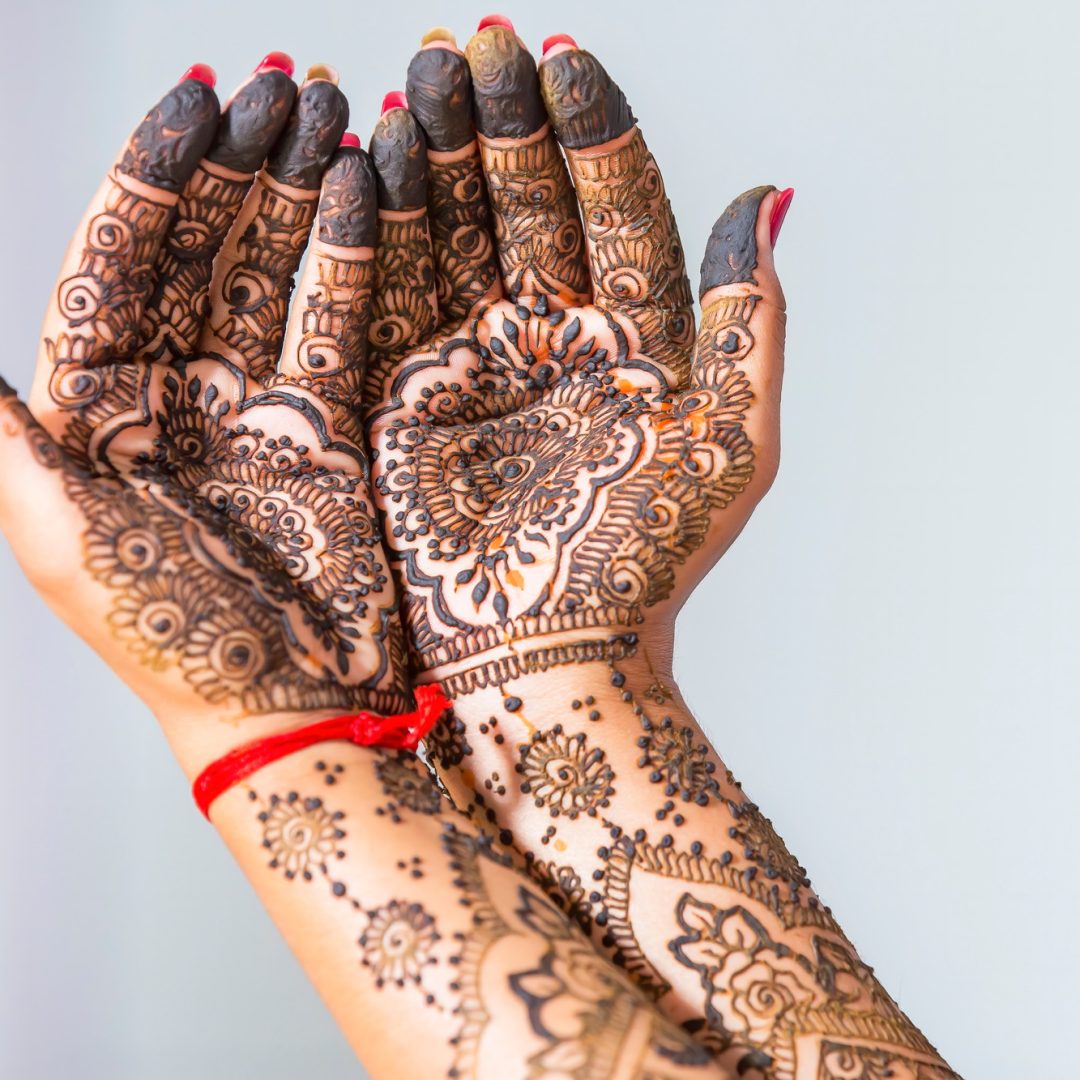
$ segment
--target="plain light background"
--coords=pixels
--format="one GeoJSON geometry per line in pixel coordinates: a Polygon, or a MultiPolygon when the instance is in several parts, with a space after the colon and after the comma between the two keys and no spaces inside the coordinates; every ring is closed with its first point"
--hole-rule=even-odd
{"type": "MultiPolygon", "coordinates": [[[[623,85],[664,172],[693,268],[713,220],[735,193],[764,182],[798,190],[776,256],[790,306],[783,459],[779,480],[738,543],[696,593],[680,621],[676,674],[725,758],[776,823],[885,985],[967,1080],[1075,1074],[1076,940],[1080,606],[1076,333],[1078,14],[1074,3],[808,2],[610,3],[550,0],[506,8],[527,43],[564,31],[599,55],[623,85]]],[[[364,1075],[214,833],[200,818],[152,718],[91,652],[47,613],[0,542],[0,1075],[18,1080],[345,1077],[364,1075]]],[[[216,65],[223,97],[270,48],[337,65],[363,138],[429,25],[449,24],[464,43],[485,9],[474,3],[249,2],[3,2],[0,204],[6,207],[0,286],[3,374],[27,391],[40,319],[64,248],[83,206],[128,130],[192,61],[216,65]]]]}

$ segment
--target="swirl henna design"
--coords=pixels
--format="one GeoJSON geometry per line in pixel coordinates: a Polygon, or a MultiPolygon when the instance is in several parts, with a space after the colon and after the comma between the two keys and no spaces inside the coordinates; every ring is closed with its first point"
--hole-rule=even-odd
{"type": "MultiPolygon", "coordinates": [[[[121,667],[156,709],[214,706],[233,716],[319,708],[397,712],[407,707],[404,645],[395,595],[368,491],[366,456],[360,445],[355,400],[363,374],[367,312],[374,263],[375,181],[366,153],[348,146],[339,150],[323,176],[313,164],[330,160],[327,142],[343,116],[336,86],[307,83],[270,167],[286,180],[320,184],[301,202],[309,224],[318,205],[318,226],[288,347],[260,385],[245,368],[239,350],[129,358],[111,355],[46,367],[49,394],[40,416],[58,432],[55,443],[34,423],[61,479],[66,514],[82,537],[88,610],[109,629],[121,667]]],[[[270,227],[258,237],[258,214],[277,179],[267,170],[234,229],[233,255],[247,244],[253,264],[220,258],[210,291],[238,300],[237,277],[277,259],[274,306],[283,324],[264,323],[267,340],[284,336],[285,297],[292,285],[286,263],[299,263],[307,231],[293,230],[287,254],[276,247],[281,234],[270,227]]],[[[292,82],[276,71],[247,103],[242,92],[232,104],[257,114],[219,126],[219,138],[202,157],[204,165],[219,157],[250,166],[264,156],[280,94],[273,86],[292,82]]],[[[127,259],[135,234],[149,252],[169,229],[167,215],[147,216],[117,184],[106,186],[106,212],[94,207],[90,218],[127,259]]],[[[125,274],[125,267],[104,261],[101,273],[125,274]]],[[[159,283],[159,296],[181,286],[172,278],[159,283]]],[[[161,259],[157,269],[165,276],[176,263],[161,259]]]]}

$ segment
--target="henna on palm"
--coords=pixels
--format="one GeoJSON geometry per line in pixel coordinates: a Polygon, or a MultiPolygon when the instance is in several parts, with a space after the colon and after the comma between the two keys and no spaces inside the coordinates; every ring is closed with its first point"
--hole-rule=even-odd
{"type": "MultiPolygon", "coordinates": [[[[452,692],[457,716],[428,739],[428,754],[454,798],[478,826],[514,846],[547,896],[733,1074],[770,1078],[907,1075],[929,1079],[954,1075],[873,978],[768,822],[718,759],[667,679],[663,640],[672,612],[714,556],[738,533],[775,469],[775,382],[769,382],[783,319],[770,261],[763,281],[758,244],[762,205],[776,189],[756,188],[734,202],[712,231],[702,270],[703,316],[696,336],[680,241],[660,176],[622,95],[593,57],[574,48],[554,53],[536,73],[512,30],[491,26],[466,47],[505,296],[478,300],[462,321],[443,301],[436,334],[384,356],[380,398],[369,405],[376,489],[402,590],[414,662],[452,692]],[[578,220],[568,185],[572,176],[587,243],[556,257],[552,237],[578,220]],[[591,281],[591,304],[565,284],[591,281]],[[566,152],[568,175],[547,124],[549,116],[566,152]]],[[[445,126],[429,91],[452,63],[421,54],[411,68],[418,117],[436,133],[445,126]]]]}
{"type": "MultiPolygon", "coordinates": [[[[257,74],[225,110],[244,109],[244,116],[217,124],[216,109],[202,108],[213,144],[173,155],[172,189],[184,189],[183,168],[196,174],[184,190],[188,213],[171,223],[165,210],[146,215],[147,190],[133,203],[121,185],[106,186],[106,210],[91,216],[88,243],[105,297],[135,276],[153,285],[150,252],[180,245],[197,217],[215,226],[202,233],[201,273],[225,243],[210,290],[217,306],[217,330],[199,325],[188,272],[169,254],[158,258],[156,296],[176,301],[156,307],[159,316],[185,307],[184,333],[170,334],[170,348],[160,350],[161,327],[182,325],[147,317],[135,355],[71,349],[62,360],[50,349],[35,398],[37,416],[55,437],[25,417],[38,446],[53,446],[46,461],[62,479],[66,515],[83,534],[86,578],[75,581],[85,619],[104,618],[115,643],[108,649],[159,709],[170,714],[214,706],[235,717],[319,708],[399,711],[406,706],[403,646],[395,596],[373,515],[355,405],[363,372],[368,298],[374,278],[375,173],[364,151],[344,146],[330,162],[347,114],[341,92],[324,80],[305,83],[290,114],[291,80],[276,71],[257,74]],[[206,203],[204,181],[219,159],[249,171],[244,198],[206,203]],[[283,352],[288,292],[317,209],[319,222],[292,336],[283,352]],[[305,209],[302,225],[275,226],[286,192],[298,193],[305,209]],[[106,219],[113,256],[97,257],[106,219]],[[198,336],[213,348],[177,352],[198,336]],[[268,169],[251,185],[249,176],[269,153],[268,169]],[[267,195],[275,205],[265,218],[267,195]]],[[[144,177],[158,168],[144,148],[163,108],[144,121],[121,165],[138,161],[144,177]]],[[[67,277],[45,335],[53,345],[72,333],[64,302],[73,292],[67,277]]],[[[130,294],[122,318],[135,327],[141,313],[130,294]]],[[[224,747],[236,736],[223,730],[212,738],[224,747]]],[[[198,82],[197,100],[213,92],[198,82]]]]}

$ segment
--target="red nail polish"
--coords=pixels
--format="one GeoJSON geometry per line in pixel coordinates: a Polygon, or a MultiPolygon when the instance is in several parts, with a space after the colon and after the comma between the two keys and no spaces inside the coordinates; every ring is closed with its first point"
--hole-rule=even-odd
{"type": "Polygon", "coordinates": [[[405,93],[401,91],[392,91],[387,93],[382,102],[381,115],[398,108],[407,109],[408,105],[405,93]]]}
{"type": "Polygon", "coordinates": [[[556,45],[563,44],[567,45],[574,49],[578,48],[577,42],[570,35],[564,34],[555,34],[545,39],[542,45],[542,56],[547,54],[548,51],[556,45]]]}
{"type": "Polygon", "coordinates": [[[270,70],[277,70],[281,71],[290,78],[294,75],[295,65],[293,59],[286,53],[279,51],[273,51],[268,54],[259,64],[255,70],[259,72],[270,70]]]}
{"type": "Polygon", "coordinates": [[[217,77],[213,68],[206,64],[198,63],[191,66],[181,77],[180,82],[192,79],[202,82],[212,88],[216,85],[217,77]]]}
{"type": "Polygon", "coordinates": [[[499,26],[503,27],[511,32],[515,32],[514,26],[510,19],[503,15],[497,14],[493,14],[483,17],[480,21],[477,28],[478,33],[489,27],[495,26],[499,26]]]}
{"type": "Polygon", "coordinates": [[[770,244],[774,247],[794,195],[794,188],[787,188],[779,193],[770,216],[770,244]]]}
{"type": "Polygon", "coordinates": [[[339,144],[340,147],[346,147],[359,149],[361,146],[361,142],[359,138],[355,133],[346,131],[343,135],[339,144]]]}

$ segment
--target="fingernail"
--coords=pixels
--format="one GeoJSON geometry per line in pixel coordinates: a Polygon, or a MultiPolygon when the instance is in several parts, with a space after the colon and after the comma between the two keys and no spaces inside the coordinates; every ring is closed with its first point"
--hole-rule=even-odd
{"type": "Polygon", "coordinates": [[[309,67],[306,73],[305,81],[325,80],[337,86],[339,82],[339,74],[335,68],[327,64],[318,63],[309,67]]]}
{"type": "Polygon", "coordinates": [[[400,91],[391,91],[385,95],[382,103],[381,112],[381,116],[392,110],[399,108],[404,109],[408,108],[407,98],[404,92],[400,91]]]}
{"type": "Polygon", "coordinates": [[[359,136],[352,132],[347,131],[343,135],[339,144],[340,147],[361,148],[361,142],[359,136]]]}
{"type": "Polygon", "coordinates": [[[269,70],[277,70],[281,71],[290,78],[294,75],[295,65],[293,59],[286,53],[279,51],[273,51],[266,55],[256,68],[256,72],[261,72],[269,70]]]}
{"type": "Polygon", "coordinates": [[[478,33],[489,27],[498,26],[502,27],[513,33],[515,30],[513,24],[510,19],[503,15],[497,14],[491,14],[482,18],[477,27],[477,33],[478,33]]]}
{"type": "Polygon", "coordinates": [[[794,195],[794,188],[788,188],[781,191],[776,200],[770,216],[770,245],[775,245],[794,195]]]}
{"type": "Polygon", "coordinates": [[[545,39],[542,45],[542,58],[546,56],[548,52],[558,45],[565,45],[574,49],[579,48],[574,38],[566,34],[555,34],[545,39]]]}
{"type": "Polygon", "coordinates": [[[439,26],[430,29],[425,33],[421,39],[421,46],[427,45],[436,42],[445,42],[452,45],[457,45],[456,38],[452,31],[445,27],[439,26]]]}
{"type": "Polygon", "coordinates": [[[181,77],[180,82],[191,80],[197,80],[207,85],[212,88],[216,85],[217,77],[213,68],[206,64],[198,63],[191,66],[181,77]]]}

